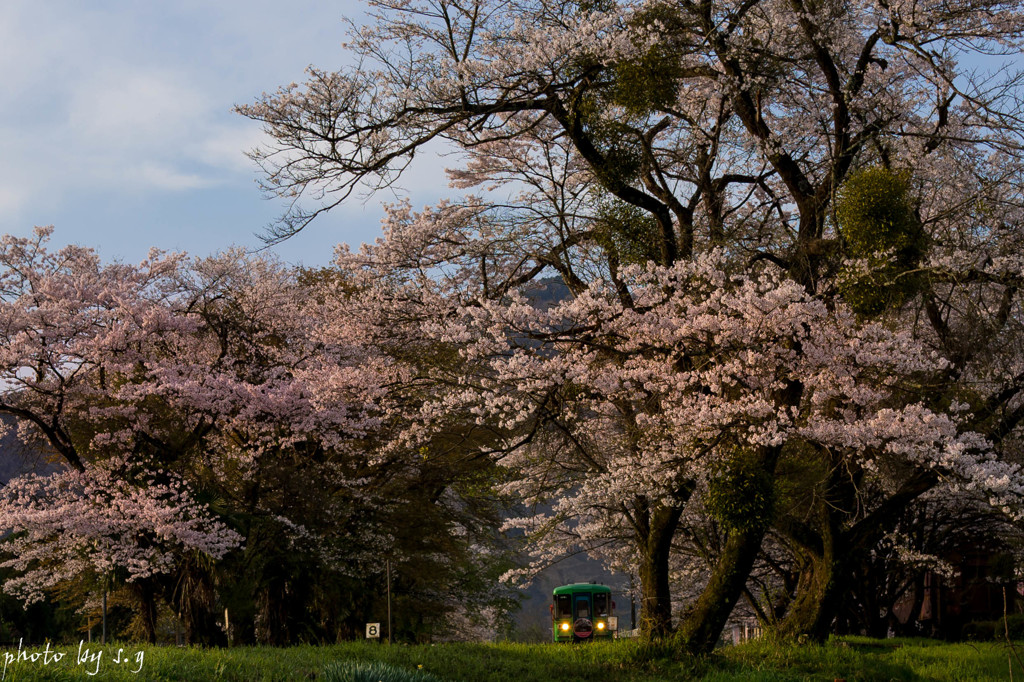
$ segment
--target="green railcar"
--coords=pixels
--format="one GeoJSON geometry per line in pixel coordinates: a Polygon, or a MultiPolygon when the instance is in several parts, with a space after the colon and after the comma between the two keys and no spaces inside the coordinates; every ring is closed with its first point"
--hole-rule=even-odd
{"type": "Polygon", "coordinates": [[[558,587],[553,590],[553,600],[551,606],[553,641],[558,642],[583,642],[598,639],[612,639],[617,629],[617,618],[614,614],[614,604],[609,586],[592,583],[577,583],[558,587]]]}

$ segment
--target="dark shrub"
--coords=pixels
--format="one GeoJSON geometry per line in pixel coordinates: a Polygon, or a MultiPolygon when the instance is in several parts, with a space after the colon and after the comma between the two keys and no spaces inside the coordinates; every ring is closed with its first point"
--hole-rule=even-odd
{"type": "Polygon", "coordinates": [[[976,621],[965,624],[962,630],[962,635],[964,639],[972,641],[995,641],[1004,640],[1008,629],[1010,640],[1024,640],[1024,614],[1014,614],[1007,616],[1005,624],[1003,619],[992,621],[976,621]]]}

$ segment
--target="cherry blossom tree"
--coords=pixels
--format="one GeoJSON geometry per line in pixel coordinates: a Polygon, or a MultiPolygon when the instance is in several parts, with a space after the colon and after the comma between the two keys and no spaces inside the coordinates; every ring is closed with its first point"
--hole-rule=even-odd
{"type": "MultiPolygon", "coordinates": [[[[598,282],[571,300],[543,310],[513,290],[498,301],[483,299],[448,308],[444,315],[432,317],[419,306],[445,283],[409,264],[406,299],[389,285],[389,307],[380,320],[416,320],[420,336],[459,346],[465,362],[454,376],[438,377],[444,398],[425,406],[424,425],[437,415],[472,413],[480,427],[504,434],[504,441],[487,445],[516,474],[507,488],[533,506],[554,501],[554,509],[507,522],[535,537],[534,554],[542,564],[575,547],[637,565],[643,592],[643,619],[654,632],[669,623],[668,554],[688,504],[720,516],[732,535],[711,571],[711,581],[736,580],[741,590],[760,543],[744,554],[735,536],[763,533],[772,515],[771,486],[757,457],[798,459],[809,450],[837,452],[846,466],[876,472],[899,467],[951,476],[1010,499],[1022,491],[1014,469],[998,463],[982,467],[990,446],[976,434],[959,433],[957,423],[918,404],[906,404],[904,393],[918,390],[908,378],[941,371],[946,363],[907,333],[893,333],[882,325],[861,323],[842,307],[833,311],[795,284],[763,272],[751,277],[726,273],[724,260],[712,258],[667,272],[652,265],[622,271],[630,294],[628,308],[612,287],[598,282]],[[781,402],[797,383],[802,397],[794,406],[781,402]],[[404,307],[418,310],[418,315],[399,313],[404,307]]],[[[386,240],[357,256],[343,255],[342,262],[369,279],[402,272],[399,255],[437,228],[437,216],[431,213],[414,218],[400,210],[386,240]]],[[[447,228],[473,212],[449,211],[447,228]]],[[[707,627],[720,629],[731,606],[707,627]]],[[[705,625],[711,618],[703,614],[688,622],[705,625]]],[[[456,242],[447,231],[440,242],[456,242]]]]}
{"type": "MultiPolygon", "coordinates": [[[[948,477],[985,489],[993,502],[1009,508],[1020,489],[1003,443],[1020,425],[1018,270],[1011,256],[1019,240],[1019,81],[1013,72],[969,68],[969,54],[1012,54],[1021,37],[1021,7],[1012,1],[915,4],[774,2],[596,3],[383,2],[370,2],[371,20],[353,30],[349,46],[361,66],[335,73],[312,69],[306,84],[288,86],[238,110],[265,125],[271,141],[253,155],[265,171],[265,188],[295,202],[270,238],[287,238],[358,189],[392,184],[421,145],[441,137],[465,153],[451,177],[460,187],[507,188],[508,201],[489,194],[415,215],[401,207],[391,215],[387,243],[371,254],[379,275],[404,267],[405,300],[422,312],[397,314],[393,321],[435,316],[433,335],[467,347],[467,373],[447,400],[481,401],[474,409],[514,435],[575,455],[579,472],[557,464],[534,484],[564,497],[566,518],[573,515],[574,486],[600,485],[630,452],[661,488],[636,519],[661,519],[661,540],[640,533],[630,541],[664,556],[690,499],[725,514],[715,479],[763,487],[764,499],[773,497],[781,461],[802,456],[816,462],[826,493],[822,521],[784,530],[811,557],[795,591],[785,631],[823,635],[835,618],[834,586],[850,552],[865,551],[889,531],[901,508],[948,477]],[[715,286],[697,286],[704,298],[681,304],[665,320],[704,305],[724,327],[736,323],[722,298],[748,291],[793,296],[792,281],[815,312],[812,332],[796,324],[747,338],[760,365],[712,342],[698,350],[619,321],[643,322],[657,287],[692,286],[687,267],[715,286]],[[888,189],[900,220],[881,230],[883,215],[864,219],[878,231],[859,232],[835,201],[875,167],[897,179],[888,189]],[[639,396],[593,375],[660,352],[666,387],[639,396]],[[517,287],[556,271],[577,300],[554,320],[515,296],[517,287]],[[749,404],[732,405],[718,375],[696,373],[688,363],[708,372],[742,367],[749,404]],[[646,448],[660,438],[687,448],[667,470],[646,448]],[[875,361],[851,360],[849,346],[864,333],[879,345],[875,361]],[[871,510],[859,504],[864,478],[876,478],[885,496],[871,510]],[[677,406],[696,395],[704,410],[693,416],[677,406]],[[727,427],[713,420],[718,407],[739,420],[727,427]],[[884,360],[894,362],[900,386],[887,380],[884,360]],[[807,338],[829,329],[827,347],[807,338]],[[802,374],[835,376],[820,384],[802,374]],[[763,435],[748,408],[768,425],[763,435]]],[[[708,650],[743,588],[766,528],[733,528],[680,628],[686,647],[708,650]]],[[[664,560],[643,590],[654,631],[667,630],[664,560]]],[[[574,537],[601,524],[591,516],[564,531],[574,537]]],[[[526,442],[515,463],[531,472],[526,442]]],[[[744,309],[756,321],[764,309],[744,309]]]]}
{"type": "Polygon", "coordinates": [[[2,371],[4,388],[0,401],[0,410],[18,419],[23,437],[51,450],[58,458],[57,469],[48,475],[17,478],[4,486],[2,524],[14,534],[6,549],[14,555],[6,564],[23,572],[4,586],[29,602],[41,598],[44,591],[73,577],[107,581],[112,577],[139,583],[152,583],[154,576],[173,570],[179,555],[194,552],[220,558],[241,540],[213,515],[169,462],[144,449],[143,411],[112,399],[121,372],[138,368],[144,342],[179,327],[165,303],[176,291],[175,279],[182,258],[157,254],[139,266],[103,265],[91,250],[71,246],[52,253],[45,248],[51,229],[38,229],[32,239],[3,238],[0,244],[0,314],[3,318],[2,371]]]}
{"type": "Polygon", "coordinates": [[[224,641],[216,634],[215,608],[228,608],[247,628],[227,633],[227,638],[285,644],[308,630],[314,609],[328,639],[344,628],[352,594],[367,594],[367,575],[382,574],[384,556],[412,575],[415,565],[433,575],[437,616],[453,610],[462,596],[483,591],[472,576],[493,571],[500,560],[491,502],[468,498],[462,486],[487,489],[477,466],[454,467],[452,459],[390,444],[407,422],[416,366],[361,337],[361,326],[341,309],[354,292],[331,278],[324,282],[273,260],[235,251],[204,259],[157,255],[139,266],[105,265],[87,248],[47,251],[48,228],[31,239],[4,238],[0,254],[5,338],[1,411],[18,418],[21,438],[62,458],[52,472],[13,479],[0,490],[0,525],[14,533],[4,548],[15,575],[4,588],[31,603],[74,582],[133,586],[145,636],[153,640],[158,600],[166,601],[182,616],[188,641],[224,641]]]}

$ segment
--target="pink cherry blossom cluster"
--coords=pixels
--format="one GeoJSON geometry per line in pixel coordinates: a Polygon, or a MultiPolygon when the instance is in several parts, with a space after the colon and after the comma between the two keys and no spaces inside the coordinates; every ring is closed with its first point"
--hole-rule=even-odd
{"type": "MultiPolygon", "coordinates": [[[[0,527],[14,534],[3,549],[12,557],[4,564],[19,571],[5,589],[31,602],[69,578],[108,575],[128,582],[173,570],[181,557],[196,551],[216,559],[243,545],[244,538],[197,498],[195,490],[214,490],[229,499],[263,487],[274,490],[264,471],[292,458],[338,497],[370,506],[375,494],[367,486],[375,439],[385,437],[392,396],[386,387],[408,378],[402,365],[375,350],[337,320],[332,287],[300,284],[295,271],[275,261],[234,251],[202,260],[156,253],[141,265],[102,264],[94,252],[78,247],[47,251],[48,228],[27,239],[0,239],[0,410],[18,420],[19,435],[34,448],[52,453],[51,471],[10,480],[0,490],[0,527]],[[302,464],[310,452],[321,452],[326,464],[302,464]]],[[[282,518],[283,542],[304,540],[309,531],[289,518],[297,505],[269,494],[249,501],[251,511],[282,518]]],[[[354,529],[350,531],[373,547],[380,530],[354,529]]],[[[315,551],[338,553],[329,541],[315,551]]],[[[342,520],[345,509],[323,509],[342,520]]]]}
{"type": "Polygon", "coordinates": [[[145,480],[133,480],[124,475],[125,462],[113,458],[83,472],[67,470],[47,475],[30,474],[8,481],[0,496],[0,531],[13,534],[3,549],[12,556],[1,564],[18,572],[2,586],[5,591],[29,603],[44,599],[47,590],[75,577],[116,578],[130,582],[172,569],[180,553],[198,551],[218,559],[241,544],[242,537],[213,516],[205,505],[196,501],[184,479],[164,470],[139,471],[145,480]]]}

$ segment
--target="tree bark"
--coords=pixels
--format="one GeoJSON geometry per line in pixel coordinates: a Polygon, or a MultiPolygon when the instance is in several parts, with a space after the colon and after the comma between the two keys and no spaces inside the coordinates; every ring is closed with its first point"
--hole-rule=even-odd
{"type": "Polygon", "coordinates": [[[826,639],[831,630],[832,623],[838,611],[842,585],[842,571],[836,562],[836,549],[833,535],[829,533],[822,539],[823,551],[804,550],[802,559],[796,592],[789,609],[779,628],[780,634],[786,637],[796,638],[804,634],[818,641],[826,639]]]}
{"type": "MultiPolygon", "coordinates": [[[[701,595],[687,611],[676,632],[682,648],[690,653],[705,654],[713,650],[732,611],[743,592],[755,561],[760,551],[770,518],[756,520],[743,528],[729,530],[723,550],[716,561],[709,581],[701,595]]],[[[780,446],[761,448],[756,466],[773,478],[782,447],[780,446]]],[[[802,385],[793,381],[785,390],[783,401],[787,404],[795,404],[802,392],[802,385]]]]}
{"type": "Polygon", "coordinates": [[[682,648],[691,653],[698,654],[709,653],[715,646],[728,618],[741,595],[760,549],[765,532],[764,527],[759,526],[748,530],[730,532],[722,552],[718,558],[709,581],[701,595],[685,614],[677,632],[682,648]]]}
{"type": "Polygon", "coordinates": [[[145,580],[141,580],[136,585],[134,590],[138,608],[137,618],[140,629],[140,633],[146,642],[150,644],[156,644],[157,601],[155,587],[145,580]]]}
{"type": "Polygon", "coordinates": [[[862,555],[877,543],[883,534],[895,526],[903,509],[914,500],[936,484],[938,476],[933,469],[918,472],[905,481],[901,488],[861,520],[844,530],[843,525],[849,517],[841,501],[845,482],[833,481],[823,513],[825,518],[812,543],[797,538],[804,561],[793,602],[780,628],[781,634],[793,637],[807,635],[821,642],[831,633],[832,624],[843,606],[844,591],[849,584],[853,568],[862,555]]]}
{"type": "Polygon", "coordinates": [[[642,594],[641,603],[640,626],[641,638],[663,638],[672,632],[671,593],[669,579],[669,563],[672,541],[682,513],[682,506],[674,507],[657,506],[650,514],[646,537],[640,538],[641,557],[639,574],[642,594]]]}

